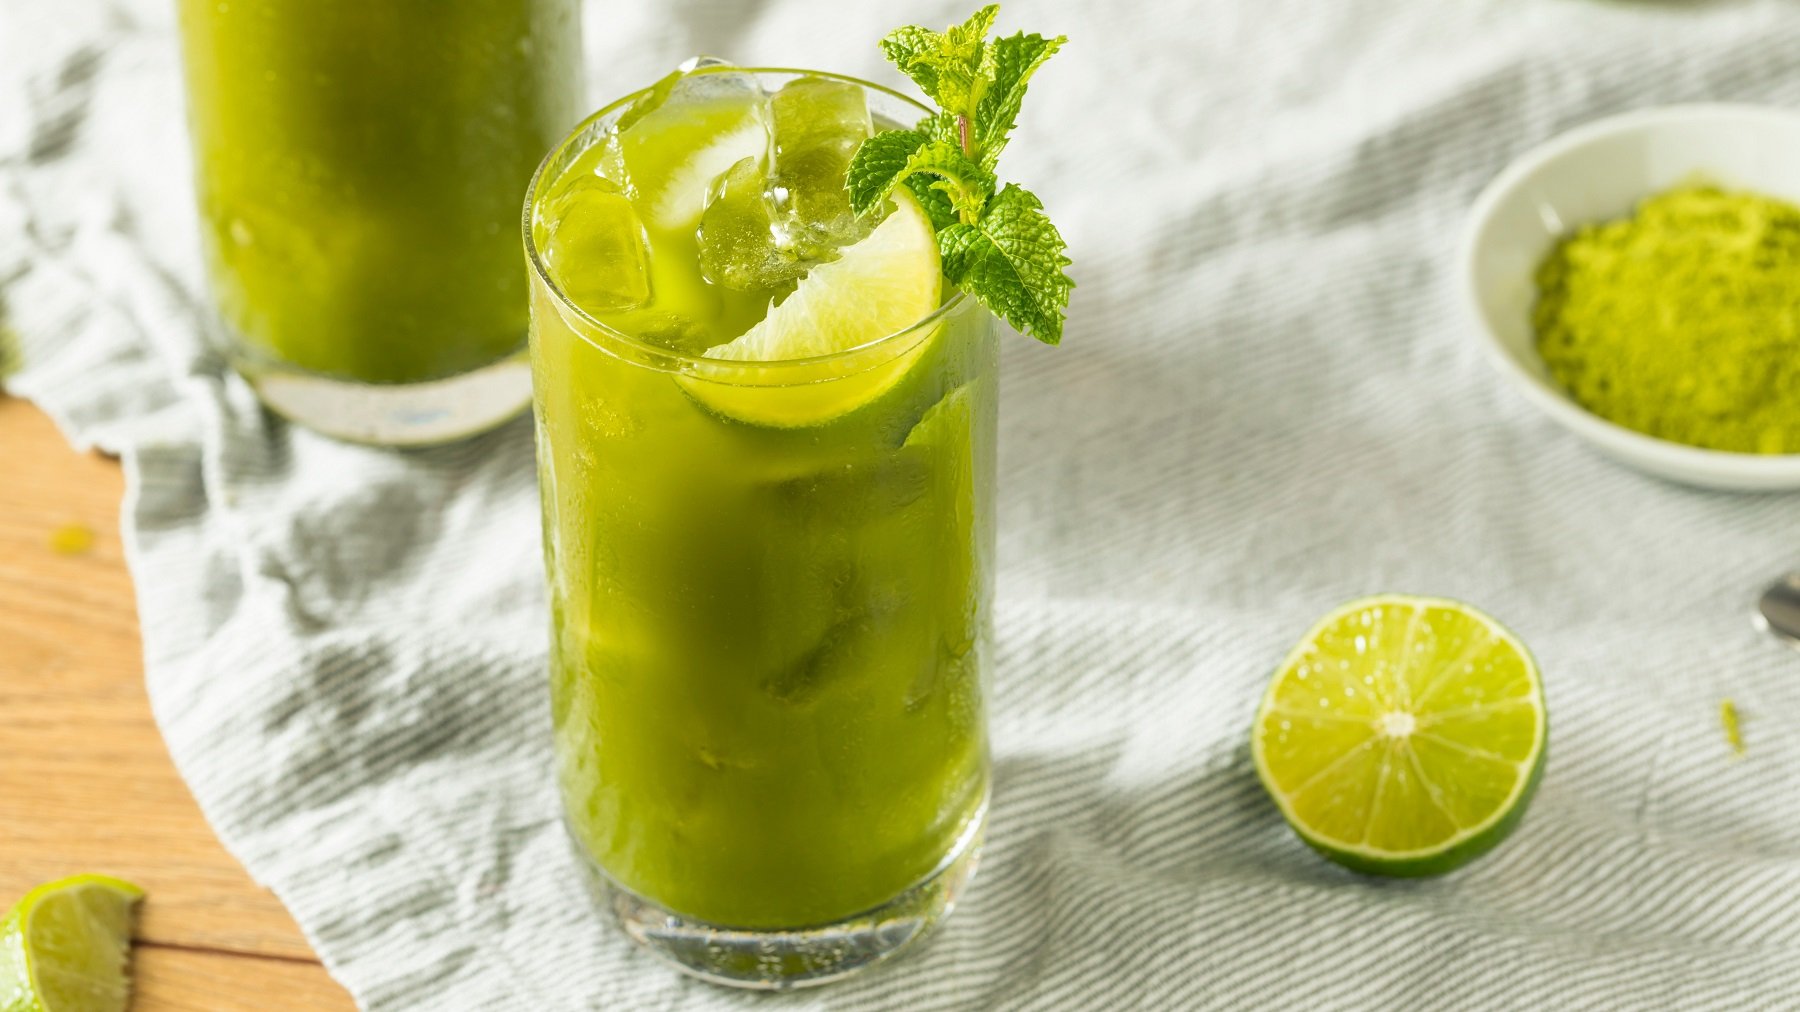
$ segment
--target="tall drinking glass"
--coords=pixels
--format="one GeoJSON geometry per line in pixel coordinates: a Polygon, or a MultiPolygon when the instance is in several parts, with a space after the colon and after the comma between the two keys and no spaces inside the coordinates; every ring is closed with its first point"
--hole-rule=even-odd
{"type": "MultiPolygon", "coordinates": [[[[990,783],[982,687],[989,647],[997,379],[996,320],[972,299],[947,289],[940,304],[898,329],[841,352],[780,361],[731,361],[704,353],[767,307],[708,283],[694,264],[693,214],[721,198],[729,161],[716,153],[740,122],[728,99],[648,118],[623,135],[631,199],[642,212],[656,295],[624,317],[585,307],[567,278],[604,290],[635,286],[610,259],[579,260],[582,244],[570,244],[560,263],[550,253],[568,187],[587,185],[621,149],[617,125],[643,92],[601,110],[550,154],[533,181],[526,213],[539,467],[553,632],[550,667],[556,753],[568,827],[627,932],[641,944],[712,981],[769,989],[829,980],[881,959],[920,935],[945,913],[975,866],[990,783]],[[688,320],[678,336],[648,324],[633,333],[620,321],[688,320]],[[672,181],[699,188],[690,199],[669,196],[672,181]]],[[[830,75],[725,69],[721,73],[755,77],[764,95],[803,76],[820,108],[859,89],[878,127],[916,120],[923,110],[892,91],[830,75]]]]}
{"type": "Polygon", "coordinates": [[[397,445],[440,442],[480,431],[516,414],[529,402],[525,280],[517,269],[517,203],[539,158],[579,117],[582,73],[578,0],[179,0],[203,248],[213,297],[230,357],[270,409],[340,439],[397,445]]]}

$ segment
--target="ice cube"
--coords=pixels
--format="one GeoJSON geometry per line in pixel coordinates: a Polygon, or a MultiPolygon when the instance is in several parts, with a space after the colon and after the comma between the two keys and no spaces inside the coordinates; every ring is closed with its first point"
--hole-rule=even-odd
{"type": "Polygon", "coordinates": [[[597,312],[621,312],[637,308],[651,301],[648,236],[634,206],[617,182],[589,173],[576,178],[550,202],[548,218],[543,224],[546,235],[542,253],[554,279],[570,299],[584,309],[597,312]]]}
{"type": "Polygon", "coordinates": [[[904,709],[911,714],[923,709],[944,683],[969,680],[976,659],[973,640],[964,640],[953,646],[940,639],[937,649],[922,660],[918,671],[903,700],[904,709]]]}
{"type": "Polygon", "coordinates": [[[950,390],[922,414],[904,439],[903,446],[934,451],[963,446],[968,443],[970,428],[973,423],[973,406],[976,395],[970,383],[964,383],[950,390]]]}
{"type": "Polygon", "coordinates": [[[866,235],[871,227],[853,214],[844,187],[847,170],[857,147],[874,132],[862,87],[850,83],[815,77],[802,77],[786,84],[769,99],[772,144],[771,191],[779,212],[777,223],[784,241],[804,258],[819,258],[866,235]]]}
{"type": "Polygon", "coordinates": [[[664,123],[678,123],[691,117],[696,106],[712,105],[761,104],[764,94],[754,74],[738,69],[728,61],[708,56],[697,56],[684,61],[672,72],[660,80],[618,118],[617,130],[628,131],[654,117],[664,123]]]}
{"type": "Polygon", "coordinates": [[[629,312],[606,314],[606,322],[619,329],[652,344],[689,354],[702,354],[713,341],[710,331],[697,321],[682,314],[653,305],[649,305],[629,312]]]}
{"type": "Polygon", "coordinates": [[[714,183],[701,216],[698,236],[701,270],[708,281],[729,288],[748,291],[773,288],[799,277],[807,269],[790,250],[783,248],[774,225],[775,210],[769,198],[761,159],[751,156],[734,163],[714,183]]]}
{"type": "Polygon", "coordinates": [[[616,129],[608,131],[599,144],[593,149],[595,160],[590,173],[600,178],[612,181],[627,198],[635,198],[638,194],[626,164],[620,135],[616,129]]]}
{"type": "Polygon", "coordinates": [[[926,494],[932,474],[927,460],[922,454],[884,454],[879,457],[833,465],[807,474],[781,479],[766,486],[786,515],[800,521],[841,525],[847,517],[882,516],[912,505],[926,494]]]}
{"type": "Polygon", "coordinates": [[[890,589],[861,587],[853,581],[852,587],[837,587],[839,593],[853,598],[818,640],[791,663],[762,680],[762,689],[779,702],[798,705],[810,704],[834,684],[869,669],[871,659],[888,639],[895,635],[896,618],[908,604],[905,597],[890,589]]]}
{"type": "Polygon", "coordinates": [[[623,160],[640,184],[640,204],[653,227],[681,230],[694,229],[713,179],[743,157],[762,154],[767,149],[766,96],[756,76],[712,57],[697,57],[663,79],[618,120],[623,160]],[[672,146],[688,152],[678,164],[670,157],[672,146]]]}
{"type": "Polygon", "coordinates": [[[836,675],[854,666],[858,650],[863,644],[854,624],[841,623],[832,627],[819,642],[790,665],[783,668],[763,680],[762,687],[773,699],[786,704],[805,704],[815,699],[823,689],[836,680],[836,675]]]}
{"type": "Polygon", "coordinates": [[[590,176],[607,180],[628,197],[636,199],[637,192],[625,162],[621,138],[616,128],[608,128],[586,144],[565,167],[558,172],[543,202],[547,208],[571,188],[581,184],[590,176]]]}

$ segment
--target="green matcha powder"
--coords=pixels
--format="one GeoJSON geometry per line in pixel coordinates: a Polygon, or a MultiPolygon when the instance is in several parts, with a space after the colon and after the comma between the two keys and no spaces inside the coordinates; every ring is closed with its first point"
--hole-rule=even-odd
{"type": "Polygon", "coordinates": [[[1555,379],[1586,409],[1610,421],[1659,438],[1712,449],[1765,454],[1800,453],[1800,207],[1755,194],[1727,192],[1707,185],[1677,188],[1644,201],[1632,218],[1583,227],[1560,243],[1539,267],[1534,318],[1540,352],[1555,379]]]}

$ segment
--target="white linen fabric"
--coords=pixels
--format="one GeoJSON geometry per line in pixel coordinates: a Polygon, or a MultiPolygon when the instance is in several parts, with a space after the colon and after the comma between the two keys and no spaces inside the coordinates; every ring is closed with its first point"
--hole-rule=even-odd
{"type": "MultiPolygon", "coordinates": [[[[966,902],[931,944],[892,966],[831,988],[774,998],[734,994],[682,978],[628,944],[589,905],[559,822],[550,769],[543,599],[529,419],[451,448],[401,454],[341,445],[274,421],[207,347],[172,4],[159,0],[8,0],[0,9],[0,297],[26,363],[10,387],[51,412],[72,441],[121,454],[130,482],[123,523],[141,610],[150,698],[174,759],[226,846],[287,903],[335,976],[374,1010],[1357,1008],[1775,1008],[1800,1004],[1800,663],[1745,621],[1752,587],[1797,560],[1795,498],[1711,493],[1659,483],[1600,460],[1513,397],[1485,366],[1455,297],[1451,254],[1471,198],[1512,156],[1599,114],[1682,100],[1800,102],[1800,9],[1789,1],[1345,0],[1013,0],[1001,27],[1068,33],[1073,41],[1038,77],[1002,171],[1040,193],[1071,243],[1079,285],[1061,349],[1011,337],[1004,352],[998,650],[990,697],[997,777],[988,851],[966,902]],[[1246,750],[1251,712],[1273,664],[1318,615],[1350,596],[1391,590],[1450,595],[1490,609],[1531,644],[1544,668],[1552,712],[1549,764],[1533,809],[1510,843],[1466,871],[1433,881],[1375,882],[1328,865],[1295,841],[1256,782],[1246,750]],[[1742,709],[1748,757],[1734,761],[1718,724],[1723,696],[1742,709]]],[[[874,43],[890,26],[958,21],[973,1],[673,0],[591,5],[586,24],[593,104],[635,88],[697,51],[752,64],[816,66],[897,82],[874,43]]]]}

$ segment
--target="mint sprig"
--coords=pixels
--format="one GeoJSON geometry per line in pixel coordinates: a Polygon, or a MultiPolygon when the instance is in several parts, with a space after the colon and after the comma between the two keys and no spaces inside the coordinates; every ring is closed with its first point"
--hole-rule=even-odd
{"type": "Polygon", "coordinates": [[[856,150],[845,183],[853,210],[862,215],[882,206],[896,186],[904,185],[918,197],[937,229],[944,276],[1020,331],[1051,345],[1060,342],[1072,281],[1067,274],[1066,244],[1034,195],[1013,183],[1001,185],[993,172],[1016,121],[1030,77],[1067,39],[1024,33],[988,40],[1000,6],[992,3],[941,34],[915,25],[894,30],[880,43],[887,57],[940,107],[911,130],[888,130],[873,135],[856,150]]]}

